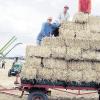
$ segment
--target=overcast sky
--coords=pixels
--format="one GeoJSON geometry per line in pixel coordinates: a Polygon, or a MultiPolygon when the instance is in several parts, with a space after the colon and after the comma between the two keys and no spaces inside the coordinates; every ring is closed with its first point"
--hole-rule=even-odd
{"type": "MultiPolygon", "coordinates": [[[[16,42],[16,43],[21,42],[23,42],[24,45],[21,45],[13,50],[10,54],[10,55],[12,54],[19,55],[23,55],[25,52],[25,45],[28,44],[35,44],[36,37],[39,32],[41,28],[41,24],[46,20],[48,16],[52,16],[54,20],[56,19],[59,14],[63,9],[63,7],[66,3],[69,7],[69,11],[71,18],[72,18],[74,14],[78,11],[78,0],[0,0],[0,47],[2,47],[4,43],[10,39],[13,35],[17,35],[15,36],[19,39],[16,42]],[[15,52],[16,51],[18,52],[15,52]]],[[[99,16],[100,14],[100,0],[92,0],[92,14],[95,15],[99,16]]]]}

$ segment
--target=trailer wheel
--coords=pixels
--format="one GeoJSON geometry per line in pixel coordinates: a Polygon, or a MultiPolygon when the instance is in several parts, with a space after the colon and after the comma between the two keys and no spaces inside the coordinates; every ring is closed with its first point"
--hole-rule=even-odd
{"type": "Polygon", "coordinates": [[[29,100],[48,100],[48,96],[44,93],[42,92],[33,92],[29,94],[28,99],[29,100]]]}

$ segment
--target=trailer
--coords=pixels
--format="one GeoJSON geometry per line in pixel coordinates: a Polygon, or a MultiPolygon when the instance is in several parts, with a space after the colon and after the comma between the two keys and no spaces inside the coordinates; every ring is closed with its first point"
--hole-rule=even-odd
{"type": "MultiPolygon", "coordinates": [[[[49,85],[47,81],[46,83],[47,80],[46,79],[43,83],[43,80],[41,81],[36,82],[36,80],[31,80],[31,82],[27,81],[23,82],[22,83],[20,88],[22,92],[21,97],[24,95],[24,91],[25,91],[29,92],[28,99],[29,100],[48,100],[48,97],[51,93],[50,89],[59,90],[57,91],[65,92],[69,94],[75,95],[79,96],[77,95],[86,95],[98,93],[99,97],[99,99],[97,100],[100,100],[100,84],[96,84],[92,86],[87,86],[85,85],[87,84],[83,85],[76,84],[76,87],[75,85],[73,86],[71,82],[66,82],[66,86],[64,82],[62,82],[62,81],[55,84],[53,81],[52,83],[49,79],[49,85]],[[70,90],[77,90],[77,93],[67,91],[70,90]],[[81,93],[81,90],[85,90],[88,92],[84,93],[81,93]],[[61,90],[63,89],[67,90],[65,91],[61,90]]],[[[93,84],[92,82],[91,84],[93,84]]]]}
{"type": "Polygon", "coordinates": [[[79,95],[84,95],[84,96],[92,94],[92,95],[97,94],[99,95],[99,96],[98,100],[100,100],[100,88],[99,83],[98,86],[95,87],[94,85],[94,87],[90,86],[81,86],[75,85],[77,86],[71,86],[71,83],[70,86],[67,81],[67,83],[68,85],[63,85],[63,84],[59,82],[56,84],[53,82],[53,84],[51,84],[52,82],[50,84],[46,84],[44,81],[44,84],[42,80],[41,83],[35,83],[35,82],[33,79],[34,84],[32,83],[21,83],[21,85],[19,84],[16,85],[16,87],[13,87],[9,89],[5,88],[1,86],[0,85],[1,89],[0,87],[0,93],[4,93],[5,94],[14,96],[22,98],[24,94],[25,95],[28,95],[28,99],[26,100],[49,100],[48,97],[50,96],[51,92],[50,88],[51,89],[59,91],[67,93],[66,94],[66,95],[70,94],[78,96],[79,95]],[[15,94],[19,91],[21,91],[21,95],[19,95],[15,94]],[[74,93],[73,90],[77,90],[77,94],[75,91],[74,93]],[[84,90],[85,90],[85,92],[80,92],[84,90]],[[25,91],[27,92],[29,93],[25,93],[25,91]],[[72,90],[72,91],[68,91],[71,90],[72,90]]]}

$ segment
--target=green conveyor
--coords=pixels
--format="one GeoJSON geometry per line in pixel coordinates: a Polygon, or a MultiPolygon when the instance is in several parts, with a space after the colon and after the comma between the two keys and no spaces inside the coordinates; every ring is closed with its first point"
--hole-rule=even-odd
{"type": "Polygon", "coordinates": [[[3,54],[4,51],[9,48],[10,45],[15,42],[17,38],[14,36],[0,49],[0,54],[3,54]]]}

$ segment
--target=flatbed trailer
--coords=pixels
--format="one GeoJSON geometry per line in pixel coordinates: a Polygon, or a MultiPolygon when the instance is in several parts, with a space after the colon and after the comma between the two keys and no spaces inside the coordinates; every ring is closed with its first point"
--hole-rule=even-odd
{"type": "Polygon", "coordinates": [[[69,94],[78,95],[76,96],[81,95],[86,95],[98,93],[99,97],[99,99],[97,100],[100,100],[100,88],[98,83],[98,86],[94,87],[90,86],[92,87],[88,87],[84,86],[86,87],[82,86],[72,86],[68,85],[70,86],[66,85],[68,86],[62,85],[55,85],[51,84],[53,85],[49,84],[50,85],[46,84],[41,84],[43,83],[39,84],[34,84],[26,83],[22,83],[21,85],[21,89],[22,93],[21,98],[24,94],[24,90],[25,91],[29,92],[28,99],[29,100],[48,100],[48,96],[51,92],[50,89],[59,90],[57,91],[65,92],[69,94]],[[68,90],[77,90],[77,93],[73,92],[69,92],[68,90]],[[85,90],[88,92],[82,93],[81,93],[81,90],[85,90]],[[62,90],[65,89],[64,91],[62,90]]]}

